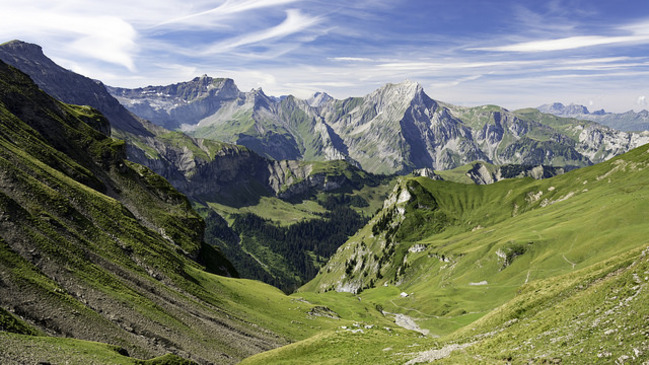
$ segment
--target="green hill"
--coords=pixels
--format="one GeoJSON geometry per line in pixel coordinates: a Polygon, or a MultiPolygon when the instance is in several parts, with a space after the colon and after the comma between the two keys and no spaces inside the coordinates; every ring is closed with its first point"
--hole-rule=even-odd
{"type": "Polygon", "coordinates": [[[644,146],[609,161],[544,180],[514,179],[483,186],[460,184],[423,178],[405,178],[400,181],[383,210],[337,252],[313,281],[303,287],[298,294],[312,301],[316,298],[335,298],[341,306],[350,291],[363,303],[381,310],[386,318],[400,319],[400,315],[408,315],[426,336],[398,338],[386,331],[368,331],[364,337],[338,331],[253,357],[245,363],[281,362],[296,363],[334,359],[336,353],[349,354],[330,363],[393,363],[438,358],[451,363],[478,361],[488,363],[548,363],[641,362],[649,359],[646,336],[647,260],[646,250],[649,246],[646,208],[649,198],[649,146],[644,146]]]}
{"type": "Polygon", "coordinates": [[[287,297],[277,289],[262,283],[213,275],[237,275],[231,265],[217,250],[203,242],[204,222],[192,208],[188,200],[163,179],[142,166],[126,161],[124,143],[101,133],[108,130],[106,119],[91,108],[63,104],[44,94],[26,75],[0,62],[0,362],[9,364],[38,363],[142,363],[137,360],[162,356],[147,363],[182,363],[181,357],[200,363],[234,363],[250,355],[301,339],[338,324],[340,320],[310,315],[317,306],[287,297]]]}

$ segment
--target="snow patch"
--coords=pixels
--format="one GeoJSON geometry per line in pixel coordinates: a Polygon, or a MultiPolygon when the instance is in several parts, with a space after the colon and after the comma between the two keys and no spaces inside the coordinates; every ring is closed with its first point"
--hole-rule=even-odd
{"type": "Polygon", "coordinates": [[[475,282],[470,282],[469,285],[472,286],[479,286],[488,285],[488,282],[486,281],[480,281],[482,282],[473,283],[475,282]]]}

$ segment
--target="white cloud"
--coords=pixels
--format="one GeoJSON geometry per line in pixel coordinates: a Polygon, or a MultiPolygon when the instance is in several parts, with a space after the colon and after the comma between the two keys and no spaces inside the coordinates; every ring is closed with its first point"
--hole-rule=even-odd
{"type": "Polygon", "coordinates": [[[190,14],[164,21],[158,24],[157,26],[165,25],[175,23],[185,23],[190,22],[199,27],[202,23],[193,21],[196,18],[203,17],[209,15],[212,19],[216,19],[235,14],[258,9],[293,3],[300,0],[250,0],[238,1],[226,0],[224,3],[217,7],[211,9],[190,14]]]}
{"type": "Polygon", "coordinates": [[[101,15],[90,16],[86,14],[59,12],[55,9],[48,11],[35,11],[29,6],[14,6],[3,9],[0,13],[0,37],[6,39],[40,39],[59,44],[69,55],[84,56],[123,66],[132,71],[136,70],[133,57],[137,49],[135,41],[137,37],[137,31],[129,23],[118,17],[101,15]]]}
{"type": "Polygon", "coordinates": [[[278,25],[262,31],[253,32],[242,36],[232,38],[228,40],[214,44],[200,53],[203,55],[215,54],[233,51],[231,50],[244,46],[259,43],[267,40],[280,39],[296,33],[301,32],[317,24],[321,21],[321,17],[313,17],[302,14],[299,10],[294,9],[286,10],[286,19],[278,25]]]}
{"type": "Polygon", "coordinates": [[[617,31],[623,31],[630,34],[619,36],[587,35],[566,37],[551,39],[544,39],[517,43],[500,46],[472,48],[469,50],[474,50],[504,52],[518,52],[522,53],[535,52],[560,51],[589,47],[608,45],[631,44],[638,43],[645,44],[649,43],[649,21],[645,22],[637,23],[617,27],[617,31]]]}
{"type": "Polygon", "coordinates": [[[557,51],[604,45],[637,42],[645,42],[649,43],[649,36],[619,36],[615,37],[597,36],[577,36],[557,39],[526,42],[503,46],[496,47],[476,48],[473,50],[481,50],[505,52],[534,52],[557,51]]]}
{"type": "Polygon", "coordinates": [[[344,62],[372,62],[373,60],[369,58],[355,57],[336,57],[332,58],[329,58],[330,60],[344,62]]]}
{"type": "Polygon", "coordinates": [[[643,107],[647,105],[646,96],[642,95],[637,98],[636,104],[643,107]]]}
{"type": "Polygon", "coordinates": [[[481,75],[475,75],[463,77],[449,82],[437,82],[432,84],[433,89],[434,88],[440,88],[453,87],[469,81],[474,81],[483,77],[484,75],[479,74],[481,75]]]}

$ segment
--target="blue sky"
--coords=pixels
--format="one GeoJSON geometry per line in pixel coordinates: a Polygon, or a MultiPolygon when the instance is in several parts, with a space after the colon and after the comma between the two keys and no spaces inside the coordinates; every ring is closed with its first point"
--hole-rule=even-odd
{"type": "Polygon", "coordinates": [[[80,0],[0,0],[0,41],[19,39],[41,45],[47,55],[63,66],[114,86],[133,87],[181,82],[203,74],[215,77],[232,77],[242,91],[260,87],[269,95],[293,94],[304,98],[316,91],[325,91],[338,98],[364,95],[386,83],[408,79],[420,83],[431,98],[460,105],[496,104],[513,109],[557,101],[584,104],[592,110],[603,108],[616,112],[645,109],[649,93],[649,0],[463,1],[360,0],[356,1],[321,0],[114,0],[110,1],[80,0]]]}

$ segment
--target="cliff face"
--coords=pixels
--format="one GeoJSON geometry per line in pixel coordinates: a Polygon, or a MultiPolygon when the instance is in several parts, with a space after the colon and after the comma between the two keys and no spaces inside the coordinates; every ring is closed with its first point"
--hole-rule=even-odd
{"type": "Polygon", "coordinates": [[[108,91],[138,116],[148,120],[155,120],[159,125],[172,130],[179,128],[184,124],[192,125],[197,123],[204,118],[216,112],[223,104],[238,98],[241,94],[231,79],[213,79],[203,75],[186,83],[182,83],[165,86],[149,86],[144,88],[130,89],[108,87],[108,91]]]}
{"type": "Polygon", "coordinates": [[[552,177],[566,173],[566,168],[541,165],[533,166],[511,165],[506,165],[496,166],[483,163],[475,163],[466,174],[472,181],[479,185],[491,184],[505,179],[516,178],[531,177],[538,180],[552,177]]]}

